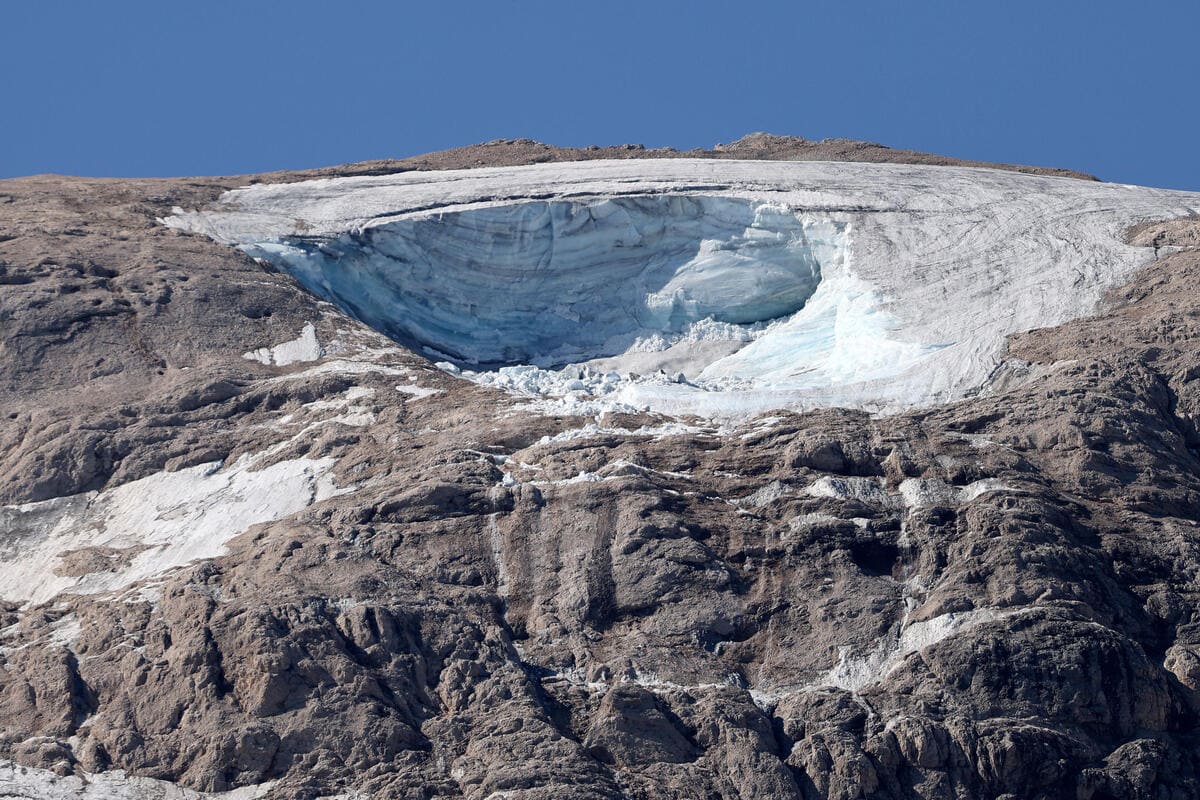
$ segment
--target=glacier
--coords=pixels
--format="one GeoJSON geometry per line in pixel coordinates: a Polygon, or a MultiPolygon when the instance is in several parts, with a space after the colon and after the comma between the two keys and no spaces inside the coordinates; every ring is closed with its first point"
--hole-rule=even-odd
{"type": "Polygon", "coordinates": [[[703,319],[738,326],[778,318],[797,311],[818,286],[821,261],[833,258],[841,247],[840,233],[832,226],[800,217],[781,207],[729,198],[660,195],[577,200],[535,201],[421,216],[380,224],[325,240],[255,243],[245,250],[284,267],[312,291],[386,334],[467,366],[527,364],[548,367],[621,354],[654,337],[682,335],[703,319]]]}
{"type": "Polygon", "coordinates": [[[259,184],[229,191],[208,208],[176,211],[163,224],[213,237],[287,271],[312,292],[463,377],[529,397],[550,410],[571,413],[623,409],[720,418],[748,416],[777,408],[854,407],[882,413],[952,401],[982,391],[1005,358],[1006,336],[1093,313],[1108,289],[1125,281],[1156,253],[1126,244],[1123,232],[1136,223],[1200,213],[1199,194],[986,169],[863,163],[650,159],[579,162],[259,184]]]}

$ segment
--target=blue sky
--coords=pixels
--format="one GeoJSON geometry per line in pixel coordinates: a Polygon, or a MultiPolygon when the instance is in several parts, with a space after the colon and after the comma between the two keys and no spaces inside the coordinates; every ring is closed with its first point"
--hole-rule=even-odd
{"type": "Polygon", "coordinates": [[[0,177],[46,172],[127,176],[243,173],[409,155],[496,138],[529,137],[567,146],[637,142],[650,146],[707,147],[757,129],[815,138],[848,137],[970,158],[1072,167],[1112,180],[1200,190],[1200,4],[1193,0],[1126,2],[1059,0],[992,2],[775,2],[504,0],[417,2],[210,0],[198,3],[65,1],[0,3],[0,177]]]}

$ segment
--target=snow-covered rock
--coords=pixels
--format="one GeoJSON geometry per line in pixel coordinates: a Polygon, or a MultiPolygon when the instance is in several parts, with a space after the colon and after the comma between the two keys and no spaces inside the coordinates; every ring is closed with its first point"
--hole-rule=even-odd
{"type": "Polygon", "coordinates": [[[308,322],[296,339],[268,347],[259,348],[245,353],[242,357],[267,365],[285,366],[301,362],[314,361],[320,359],[323,354],[323,350],[317,337],[315,326],[308,322]]]}
{"type": "Polygon", "coordinates": [[[121,770],[97,773],[83,773],[79,775],[60,776],[49,770],[21,766],[7,760],[0,760],[0,798],[51,800],[256,800],[264,796],[271,787],[270,783],[213,793],[193,791],[169,782],[130,775],[121,770]]]}
{"type": "Polygon", "coordinates": [[[227,541],[255,524],[279,519],[340,492],[330,472],[336,458],[292,459],[260,468],[253,457],[244,457],[224,469],[219,461],[170,472],[162,472],[107,490],[18,505],[0,506],[0,554],[5,568],[0,571],[0,598],[39,604],[63,592],[87,594],[115,590],[190,562],[223,554],[227,541]],[[74,554],[82,556],[74,567],[68,559],[74,554]]]}

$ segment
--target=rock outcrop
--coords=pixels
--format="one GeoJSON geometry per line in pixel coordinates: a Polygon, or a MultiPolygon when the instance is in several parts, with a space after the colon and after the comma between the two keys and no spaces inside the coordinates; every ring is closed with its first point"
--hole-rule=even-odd
{"type": "MultiPolygon", "coordinates": [[[[0,182],[0,751],[0,796],[243,797],[498,798],[1184,798],[1200,796],[1200,595],[1200,219],[1140,224],[1128,239],[1156,256],[1092,316],[1011,336],[1004,362],[982,392],[958,402],[883,416],[835,407],[728,422],[614,411],[595,417],[545,415],[501,390],[464,381],[309,295],[288,275],[220,243],[158,223],[176,207],[201,208],[249,179],[101,180],[41,176],[0,182]]],[[[559,150],[523,140],[335,171],[260,177],[269,180],[615,156],[615,150],[559,150]]],[[[718,150],[717,156],[937,161],[875,146],[755,136],[718,150]]]]}

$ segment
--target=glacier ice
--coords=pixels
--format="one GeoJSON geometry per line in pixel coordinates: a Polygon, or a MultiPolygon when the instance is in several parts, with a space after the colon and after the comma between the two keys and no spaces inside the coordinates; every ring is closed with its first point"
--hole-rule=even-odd
{"type": "Polygon", "coordinates": [[[257,244],[246,249],[287,269],[309,289],[380,331],[463,364],[492,366],[522,364],[550,367],[620,354],[689,335],[698,322],[727,323],[726,336],[739,337],[735,327],[785,316],[801,308],[818,285],[821,262],[835,257],[843,245],[837,227],[800,217],[785,208],[733,198],[654,195],[583,200],[531,201],[402,219],[333,237],[257,244]]]}
{"type": "Polygon", "coordinates": [[[1094,311],[1106,290],[1128,279],[1153,253],[1124,243],[1123,230],[1138,222],[1200,213],[1200,194],[982,169],[884,164],[669,159],[582,162],[331,179],[238,188],[203,210],[177,210],[164,224],[209,235],[286,269],[312,291],[469,379],[533,397],[546,410],[581,412],[626,408],[721,418],[834,405],[889,411],[959,399],[983,388],[1002,359],[1008,334],[1062,323],[1094,311]]]}

